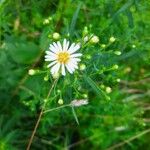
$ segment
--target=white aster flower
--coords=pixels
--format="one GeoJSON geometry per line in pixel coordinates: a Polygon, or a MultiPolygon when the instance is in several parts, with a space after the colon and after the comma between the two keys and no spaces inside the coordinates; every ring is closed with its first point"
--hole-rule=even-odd
{"type": "Polygon", "coordinates": [[[74,53],[80,49],[80,45],[74,43],[70,45],[69,42],[65,38],[62,45],[61,44],[58,40],[57,44],[56,42],[51,43],[49,47],[49,51],[46,51],[45,61],[50,61],[51,63],[47,66],[50,67],[51,67],[51,71],[52,75],[60,72],[61,70],[61,73],[64,77],[66,74],[65,68],[66,69],[72,74],[75,70],[76,69],[78,69],[78,62],[82,59],[78,58],[82,56],[82,54],[80,53],[74,53]]]}

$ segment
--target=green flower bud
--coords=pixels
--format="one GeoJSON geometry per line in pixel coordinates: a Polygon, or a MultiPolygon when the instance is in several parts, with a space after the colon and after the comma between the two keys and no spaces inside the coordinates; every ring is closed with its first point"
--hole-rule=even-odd
{"type": "Polygon", "coordinates": [[[113,43],[114,42],[116,41],[116,38],[114,37],[110,37],[109,42],[113,43]]]}
{"type": "Polygon", "coordinates": [[[54,40],[59,40],[60,38],[60,34],[56,32],[55,33],[54,32],[52,36],[54,40]]]}
{"type": "Polygon", "coordinates": [[[121,55],[121,51],[115,51],[114,54],[119,55],[117,56],[121,55]]]}
{"type": "Polygon", "coordinates": [[[58,102],[59,105],[63,105],[64,102],[63,99],[59,99],[58,102]]]}
{"type": "Polygon", "coordinates": [[[34,69],[30,69],[28,72],[28,74],[32,76],[33,75],[35,75],[36,71],[34,69]]]}
{"type": "Polygon", "coordinates": [[[86,65],[85,64],[81,64],[80,67],[81,72],[82,71],[86,69],[86,65]]]}
{"type": "Polygon", "coordinates": [[[97,36],[93,36],[90,40],[91,43],[95,44],[99,42],[99,37],[97,36]]]}

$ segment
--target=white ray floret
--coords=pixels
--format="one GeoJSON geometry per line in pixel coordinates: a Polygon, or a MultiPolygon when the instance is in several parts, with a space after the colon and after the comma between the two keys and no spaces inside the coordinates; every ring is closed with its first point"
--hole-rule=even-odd
{"type": "Polygon", "coordinates": [[[83,55],[80,53],[75,53],[80,49],[80,45],[74,43],[70,45],[70,42],[65,39],[64,40],[62,45],[58,40],[57,44],[56,42],[52,42],[54,43],[50,44],[49,49],[50,50],[46,51],[45,60],[50,62],[50,64],[48,64],[48,67],[51,67],[51,71],[52,75],[60,72],[64,77],[66,74],[66,70],[70,73],[72,74],[77,68],[78,70],[78,61],[79,63],[81,59],[79,58],[83,55]]]}

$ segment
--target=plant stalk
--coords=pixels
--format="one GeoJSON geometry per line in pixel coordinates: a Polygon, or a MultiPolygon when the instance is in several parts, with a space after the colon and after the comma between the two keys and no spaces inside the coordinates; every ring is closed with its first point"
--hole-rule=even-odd
{"type": "MultiPolygon", "coordinates": [[[[43,105],[39,115],[36,123],[30,138],[27,146],[26,150],[30,150],[31,145],[36,132],[39,125],[41,119],[46,105],[46,100],[43,105]]],[[[52,90],[57,82],[59,80],[57,79],[59,78],[55,79],[50,89],[46,98],[47,99],[48,99],[52,91],[52,90]]]]}

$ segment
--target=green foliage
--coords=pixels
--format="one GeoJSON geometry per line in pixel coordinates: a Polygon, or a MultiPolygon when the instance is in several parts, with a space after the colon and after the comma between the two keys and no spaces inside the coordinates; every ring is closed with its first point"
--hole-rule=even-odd
{"type": "Polygon", "coordinates": [[[95,150],[100,149],[113,149],[132,150],[149,149],[150,131],[149,111],[150,85],[148,84],[150,80],[149,64],[150,54],[150,41],[149,37],[150,27],[150,14],[149,9],[150,5],[150,1],[130,0],[122,0],[118,1],[114,0],[77,1],[63,0],[50,1],[46,0],[29,0],[25,1],[21,0],[1,0],[0,3],[0,97],[0,150],[10,150],[25,149],[35,125],[38,116],[43,105],[46,100],[46,110],[51,110],[43,115],[33,141],[31,149],[40,149],[44,150],[55,149],[91,149],[95,150]],[[45,52],[53,41],[59,40],[62,42],[64,38],[68,39],[70,42],[81,43],[81,47],[80,51],[83,55],[78,69],[72,74],[67,73],[66,77],[60,76],[49,98],[46,99],[47,94],[53,83],[54,79],[44,59],[45,52]],[[76,99],[88,99],[89,103],[88,105],[77,107],[70,107],[70,103],[76,99]],[[95,36],[99,37],[99,42],[94,43],[91,39],[95,36]],[[61,36],[57,39],[52,35],[56,32],[61,36]],[[62,99],[64,104],[59,103],[58,99],[62,99]],[[87,36],[88,41],[84,42],[87,36]]]}

